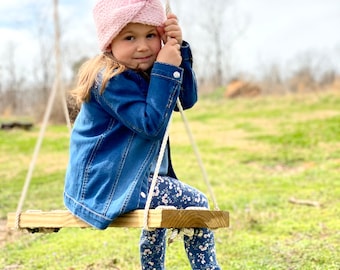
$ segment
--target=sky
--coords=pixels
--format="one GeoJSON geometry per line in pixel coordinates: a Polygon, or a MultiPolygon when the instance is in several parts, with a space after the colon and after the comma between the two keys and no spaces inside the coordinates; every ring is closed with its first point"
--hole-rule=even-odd
{"type": "Polygon", "coordinates": [[[274,62],[280,66],[293,65],[294,60],[299,60],[303,54],[312,53],[320,55],[319,63],[324,65],[328,61],[340,72],[340,0],[334,0],[259,0],[255,1],[245,0],[239,0],[238,3],[241,10],[250,17],[249,25],[245,34],[238,43],[237,53],[241,54],[246,54],[246,57],[240,57],[241,65],[245,66],[248,62],[250,70],[256,70],[264,63],[274,62]]]}
{"type": "MultiPolygon", "coordinates": [[[[238,24],[242,29],[241,33],[233,44],[231,61],[232,71],[253,74],[258,74],[275,65],[288,70],[293,69],[296,63],[307,57],[308,53],[312,53],[316,59],[315,65],[334,68],[340,72],[340,0],[233,0],[232,14],[225,24],[230,25],[238,24]]],[[[43,15],[47,25],[52,23],[52,0],[14,0],[8,1],[0,0],[0,75],[3,73],[11,54],[22,71],[26,73],[32,65],[37,65],[36,61],[38,49],[37,41],[42,38],[38,30],[39,24],[37,19],[43,15]]],[[[63,51],[67,57],[75,61],[80,59],[82,55],[91,56],[98,53],[97,44],[91,10],[95,0],[59,0],[60,6],[59,8],[63,32],[62,37],[71,47],[63,51]]],[[[199,31],[192,31],[199,23],[190,19],[193,3],[198,0],[170,0],[173,6],[173,11],[177,13],[182,24],[184,39],[188,36],[194,51],[202,54],[202,58],[206,57],[201,52],[208,49],[204,39],[199,31]]],[[[195,6],[198,12],[204,14],[205,10],[200,8],[195,6]]]]}

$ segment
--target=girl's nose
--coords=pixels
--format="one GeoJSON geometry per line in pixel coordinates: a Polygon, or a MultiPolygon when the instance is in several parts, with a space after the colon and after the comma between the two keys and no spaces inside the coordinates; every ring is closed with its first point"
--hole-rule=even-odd
{"type": "Polygon", "coordinates": [[[144,51],[148,49],[148,46],[146,40],[141,40],[138,42],[137,49],[139,51],[144,51]]]}

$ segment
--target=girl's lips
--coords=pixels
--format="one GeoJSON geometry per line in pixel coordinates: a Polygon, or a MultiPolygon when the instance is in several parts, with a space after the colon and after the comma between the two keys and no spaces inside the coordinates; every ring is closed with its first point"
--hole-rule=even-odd
{"type": "Polygon", "coordinates": [[[152,56],[148,56],[144,57],[136,57],[135,59],[138,61],[143,61],[141,62],[145,61],[148,61],[151,57],[152,56]]]}

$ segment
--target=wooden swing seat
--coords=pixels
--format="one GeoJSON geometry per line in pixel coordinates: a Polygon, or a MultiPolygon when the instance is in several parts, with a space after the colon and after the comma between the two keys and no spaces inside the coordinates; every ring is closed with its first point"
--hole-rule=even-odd
{"type": "MultiPolygon", "coordinates": [[[[148,216],[148,228],[206,228],[215,229],[229,226],[229,213],[226,211],[212,210],[160,209],[150,209],[148,216]]],[[[34,232],[43,232],[47,230],[51,230],[55,232],[62,228],[87,228],[91,226],[73,215],[73,214],[66,210],[57,210],[45,212],[38,210],[29,210],[20,214],[19,228],[34,232]]],[[[144,210],[134,210],[115,219],[108,227],[122,227],[139,228],[144,226],[144,210]]],[[[16,213],[8,213],[7,218],[7,227],[12,228],[16,228],[16,213]]]]}

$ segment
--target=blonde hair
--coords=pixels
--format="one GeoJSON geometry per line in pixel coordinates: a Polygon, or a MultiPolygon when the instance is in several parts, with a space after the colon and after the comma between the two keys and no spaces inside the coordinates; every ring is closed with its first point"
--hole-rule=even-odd
{"type": "Polygon", "coordinates": [[[82,104],[81,103],[89,101],[91,92],[91,89],[96,81],[99,72],[103,69],[103,74],[102,83],[100,91],[101,95],[104,92],[107,82],[114,76],[124,71],[126,67],[116,61],[111,53],[106,52],[95,57],[85,62],[80,68],[78,74],[78,79],[76,87],[70,91],[71,96],[74,97],[78,105],[82,104]]]}

